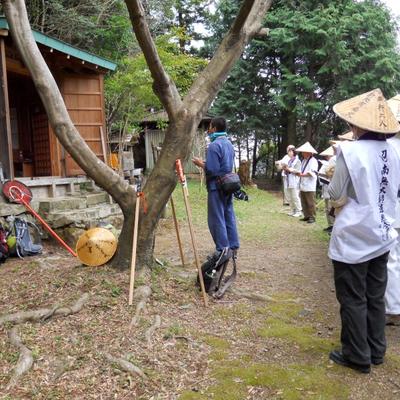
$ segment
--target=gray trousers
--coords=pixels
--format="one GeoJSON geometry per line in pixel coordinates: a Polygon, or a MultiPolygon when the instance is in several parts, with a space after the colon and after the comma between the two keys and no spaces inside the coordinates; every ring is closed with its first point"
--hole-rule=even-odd
{"type": "Polygon", "coordinates": [[[334,217],[330,215],[330,211],[332,207],[330,199],[325,199],[325,213],[328,225],[328,227],[329,227],[333,226],[335,219],[334,217]]]}
{"type": "Polygon", "coordinates": [[[386,349],[385,328],[385,307],[384,298],[387,282],[387,270],[388,252],[380,256],[365,262],[357,264],[348,264],[333,260],[334,270],[334,277],[337,299],[340,304],[340,313],[342,325],[341,334],[342,352],[344,357],[351,362],[362,365],[369,365],[372,358],[378,359],[384,357],[386,349]]]}

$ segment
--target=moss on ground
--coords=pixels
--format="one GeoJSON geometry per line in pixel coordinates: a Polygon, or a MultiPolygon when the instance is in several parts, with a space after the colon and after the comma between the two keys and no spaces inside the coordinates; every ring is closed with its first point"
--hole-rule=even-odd
{"type": "Polygon", "coordinates": [[[264,338],[278,338],[290,343],[296,348],[301,351],[327,354],[328,352],[332,350],[334,344],[331,340],[323,338],[317,336],[316,330],[312,326],[306,325],[300,326],[297,324],[290,323],[278,318],[269,318],[263,327],[258,329],[257,334],[264,338]]]}
{"type": "Polygon", "coordinates": [[[317,332],[315,328],[300,319],[301,313],[304,309],[302,305],[289,302],[280,296],[282,302],[271,303],[257,310],[259,314],[264,314],[268,317],[257,331],[258,335],[264,338],[277,338],[288,342],[296,348],[301,351],[325,354],[331,350],[334,344],[331,340],[317,336],[317,332]]]}
{"type": "Polygon", "coordinates": [[[213,375],[217,382],[202,393],[189,391],[184,392],[181,396],[179,400],[201,400],[205,399],[224,400],[242,400],[246,398],[250,387],[264,388],[270,392],[273,397],[285,400],[321,399],[328,400],[343,400],[348,398],[349,391],[347,387],[328,375],[326,368],[319,366],[313,366],[302,364],[294,364],[283,367],[271,364],[254,363],[250,365],[239,361],[225,361],[215,367],[213,375]]]}
{"type": "Polygon", "coordinates": [[[232,306],[228,308],[228,307],[221,306],[217,308],[213,311],[213,314],[216,319],[220,319],[221,318],[225,320],[238,319],[246,320],[251,319],[253,315],[252,311],[247,304],[241,303],[237,303],[232,306]]]}
{"type": "MultiPolygon", "coordinates": [[[[295,349],[294,358],[300,351],[323,356],[312,358],[317,360],[313,365],[308,364],[300,353],[299,362],[283,366],[277,364],[255,362],[253,354],[249,354],[241,349],[235,355],[236,359],[232,359],[229,342],[223,338],[209,335],[202,338],[212,349],[209,356],[213,361],[209,387],[202,392],[186,391],[180,396],[179,400],[203,400],[207,399],[222,400],[242,400],[248,397],[249,390],[255,388],[263,393],[263,398],[273,398],[285,400],[306,399],[315,399],[334,400],[347,399],[349,395],[349,388],[336,377],[326,360],[326,355],[332,348],[334,344],[331,340],[319,337],[315,328],[305,323],[302,317],[303,305],[293,302],[293,293],[282,293],[266,306],[257,308],[253,318],[260,319],[256,333],[257,337],[283,340],[285,346],[295,349]],[[325,360],[322,365],[321,358],[325,360]]],[[[220,310],[220,314],[228,316],[241,310],[247,314],[250,310],[242,305],[238,305],[228,310],[220,310]]],[[[393,358],[393,363],[398,361],[393,358]]]]}

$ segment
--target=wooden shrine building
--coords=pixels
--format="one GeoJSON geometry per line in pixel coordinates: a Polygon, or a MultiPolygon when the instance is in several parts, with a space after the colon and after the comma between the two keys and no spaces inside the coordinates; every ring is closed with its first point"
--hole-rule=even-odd
{"type": "MultiPolygon", "coordinates": [[[[24,182],[42,177],[56,177],[61,178],[76,177],[84,174],[80,168],[64,150],[53,133],[45,111],[28,70],[25,66],[12,40],[5,17],[0,17],[0,160],[5,178],[25,178],[24,182]]],[[[104,75],[109,71],[115,70],[116,64],[34,30],[33,35],[44,58],[59,87],[72,121],[89,146],[100,159],[104,160],[107,156],[104,99],[104,75]]]]}

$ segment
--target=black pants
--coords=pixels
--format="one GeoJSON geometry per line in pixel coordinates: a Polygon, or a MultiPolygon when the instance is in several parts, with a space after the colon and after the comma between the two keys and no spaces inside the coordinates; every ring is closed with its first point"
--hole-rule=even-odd
{"type": "Polygon", "coordinates": [[[336,297],[340,304],[340,312],[342,324],[341,339],[343,356],[349,361],[363,365],[370,365],[371,358],[383,358],[386,350],[385,327],[385,308],[384,297],[387,281],[387,264],[389,251],[380,256],[365,262],[357,264],[348,264],[333,260],[336,297]]]}

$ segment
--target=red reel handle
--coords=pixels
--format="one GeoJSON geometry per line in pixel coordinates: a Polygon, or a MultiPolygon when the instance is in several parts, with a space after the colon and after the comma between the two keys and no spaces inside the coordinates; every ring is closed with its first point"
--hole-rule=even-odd
{"type": "Polygon", "coordinates": [[[176,172],[181,183],[184,184],[186,180],[185,177],[181,161],[180,159],[177,159],[175,163],[176,172]]]}
{"type": "Polygon", "coordinates": [[[9,189],[9,194],[12,199],[13,200],[21,203],[25,196],[25,194],[19,187],[15,186],[11,186],[9,189]]]}

